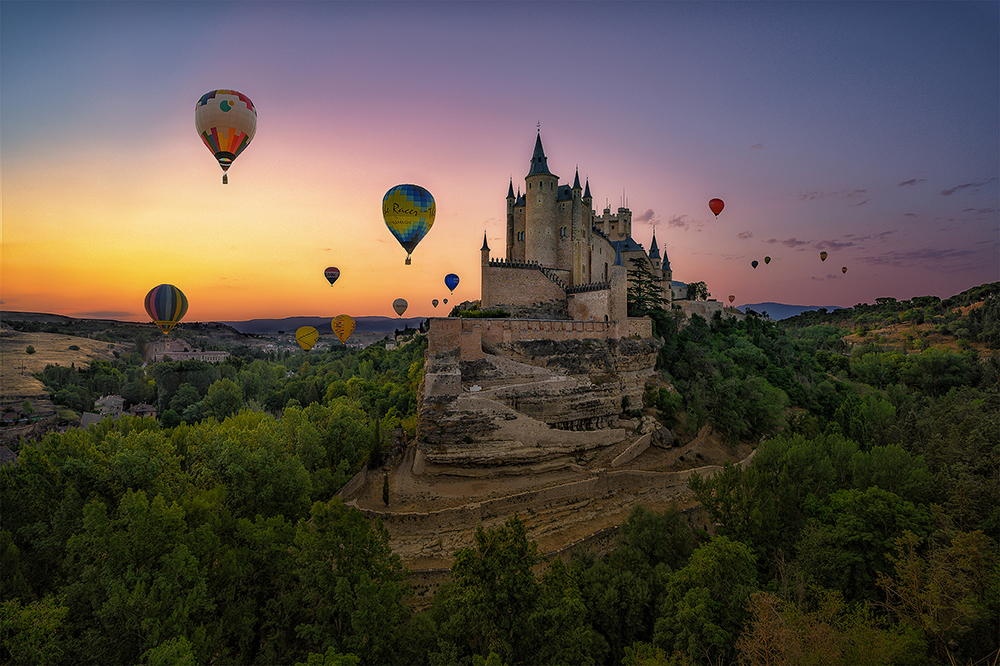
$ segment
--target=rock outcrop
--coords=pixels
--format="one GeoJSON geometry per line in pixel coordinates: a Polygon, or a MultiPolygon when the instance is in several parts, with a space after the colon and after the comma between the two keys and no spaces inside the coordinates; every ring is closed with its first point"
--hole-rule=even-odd
{"type": "Polygon", "coordinates": [[[652,340],[624,339],[540,340],[495,345],[476,361],[462,361],[457,350],[428,354],[418,424],[416,472],[431,474],[482,475],[517,474],[571,467],[585,463],[595,450],[633,441],[637,436],[632,424],[622,421],[623,411],[641,406],[645,381],[653,374],[659,343],[652,340]]]}

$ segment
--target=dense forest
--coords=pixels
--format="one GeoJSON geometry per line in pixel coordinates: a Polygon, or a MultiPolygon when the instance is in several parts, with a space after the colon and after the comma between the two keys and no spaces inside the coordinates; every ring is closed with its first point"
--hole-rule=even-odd
{"type": "Polygon", "coordinates": [[[726,467],[712,478],[693,475],[689,486],[716,529],[701,532],[678,510],[634,509],[607,555],[580,552],[547,562],[516,515],[497,528],[476,530],[474,547],[456,551],[451,581],[440,588],[429,610],[411,610],[405,568],[390,548],[387,531],[333,496],[363,465],[377,467],[399,453],[390,433],[414,434],[426,339],[389,351],[379,346],[275,358],[232,357],[224,363],[166,362],[142,367],[133,357],[80,369],[49,367],[40,375],[57,403],[81,410],[108,392],[156,405],[161,419],[122,418],[20,444],[18,464],[0,468],[0,659],[5,663],[216,664],[618,664],[996,663],[1000,646],[1000,354],[1000,283],[943,300],[932,297],[805,314],[777,323],[752,313],[744,320],[693,317],[684,323],[654,303],[649,311],[663,345],[642,408],[684,438],[708,424],[730,442],[756,445],[752,465],[726,467]],[[897,344],[874,331],[902,322],[912,335],[897,344]],[[956,344],[935,345],[927,330],[956,344]]]}

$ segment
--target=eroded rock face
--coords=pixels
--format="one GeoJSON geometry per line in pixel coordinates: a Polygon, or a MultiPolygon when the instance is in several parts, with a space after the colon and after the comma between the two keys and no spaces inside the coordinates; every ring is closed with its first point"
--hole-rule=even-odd
{"type": "Polygon", "coordinates": [[[636,435],[619,420],[625,406],[641,406],[645,381],[654,371],[659,342],[648,340],[589,340],[562,341],[540,340],[499,345],[482,359],[465,362],[460,360],[457,351],[428,355],[419,418],[417,444],[425,472],[455,473],[461,467],[467,475],[473,467],[485,474],[495,474],[499,466],[510,472],[525,473],[530,467],[550,469],[579,464],[600,449],[615,445],[636,435]]]}

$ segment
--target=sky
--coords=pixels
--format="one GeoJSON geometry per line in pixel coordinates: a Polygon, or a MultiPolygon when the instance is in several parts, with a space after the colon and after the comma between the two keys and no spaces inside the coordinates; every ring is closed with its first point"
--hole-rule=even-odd
{"type": "Polygon", "coordinates": [[[407,317],[447,314],[430,300],[469,301],[480,297],[480,249],[485,234],[494,258],[504,256],[507,186],[523,190],[537,131],[560,184],[588,178],[598,214],[625,204],[633,213],[633,238],[648,249],[653,230],[677,281],[705,281],[713,299],[847,307],[880,297],[951,296],[1000,276],[1000,2],[920,2],[17,2],[0,1],[0,166],[2,178],[0,309],[145,321],[144,294],[161,282],[178,286],[190,300],[186,322],[311,315],[394,316],[392,300],[407,299],[407,317]],[[194,104],[206,91],[235,88],[252,99],[258,113],[257,134],[229,171],[229,183],[194,129],[194,104]],[[436,197],[437,217],[409,264],[380,214],[383,194],[402,182],[422,185],[436,197]],[[717,219],[707,207],[714,196],[727,202],[717,219]],[[328,265],[342,270],[333,287],[322,276],[328,265]],[[452,295],[443,284],[448,272],[462,279],[452,295]]]}

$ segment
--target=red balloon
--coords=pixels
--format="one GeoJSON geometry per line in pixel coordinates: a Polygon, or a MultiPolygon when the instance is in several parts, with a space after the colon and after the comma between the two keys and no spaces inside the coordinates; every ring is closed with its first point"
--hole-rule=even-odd
{"type": "Polygon", "coordinates": [[[716,217],[721,213],[724,207],[724,201],[718,198],[714,198],[709,201],[709,206],[710,210],[714,213],[716,217]]]}

